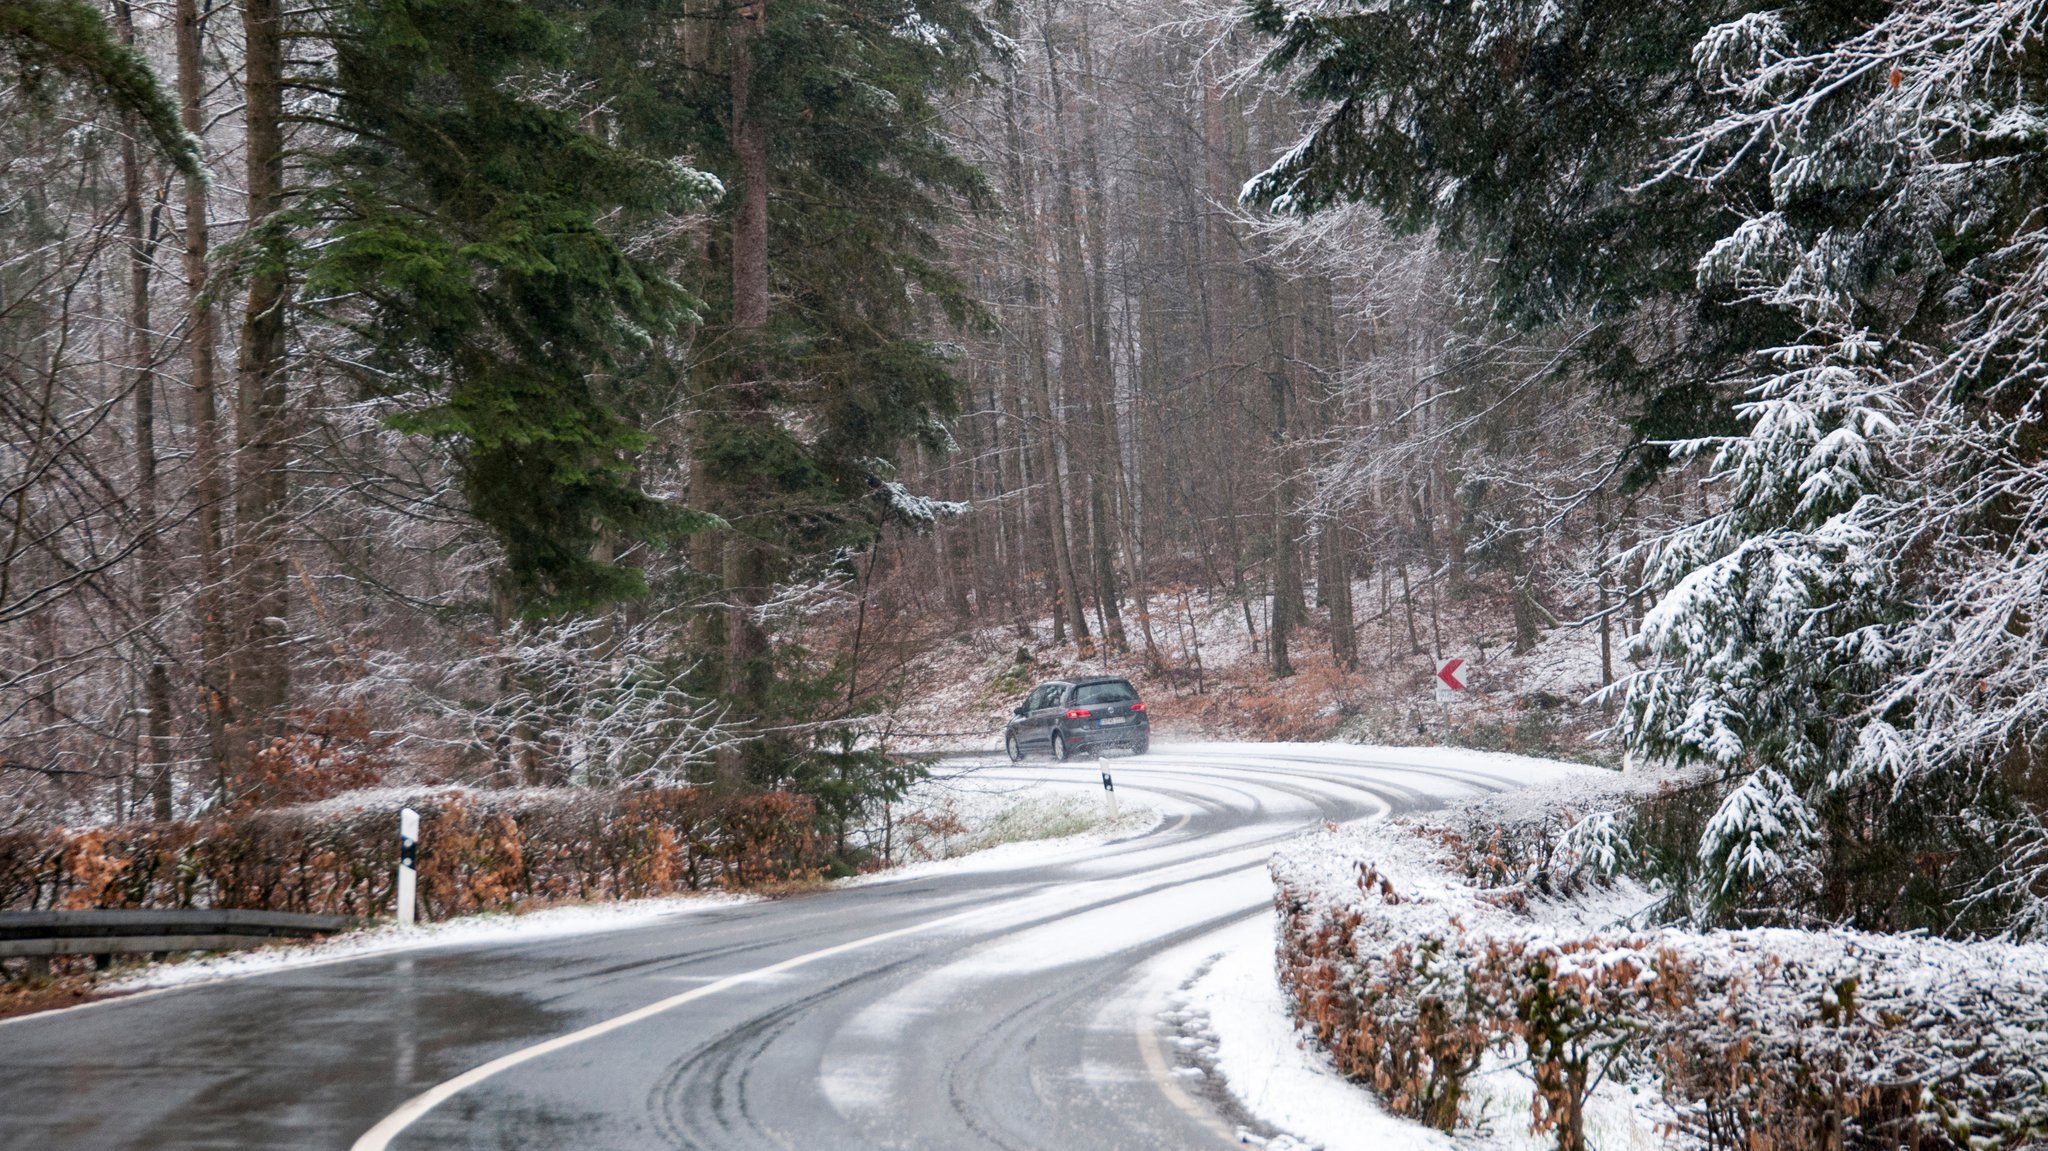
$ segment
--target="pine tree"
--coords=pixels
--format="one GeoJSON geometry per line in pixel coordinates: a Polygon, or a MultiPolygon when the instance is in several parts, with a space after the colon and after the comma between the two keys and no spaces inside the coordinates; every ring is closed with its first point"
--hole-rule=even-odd
{"type": "Polygon", "coordinates": [[[142,55],[118,39],[100,9],[84,0],[0,0],[0,52],[10,58],[22,88],[31,93],[49,82],[47,72],[84,85],[117,111],[135,116],[161,154],[189,176],[199,172],[198,146],[181,127],[177,104],[166,95],[142,55]]]}
{"type": "MultiPolygon", "coordinates": [[[[987,202],[985,179],[956,155],[943,133],[942,98],[974,80],[1000,35],[979,4],[952,0],[775,0],[770,4],[700,12],[683,34],[696,48],[639,73],[608,72],[620,138],[644,152],[686,155],[720,175],[727,191],[707,260],[690,270],[706,305],[704,331],[681,356],[693,399],[693,497],[725,525],[697,558],[707,597],[722,606],[708,628],[703,684],[762,727],[796,727],[830,717],[814,710],[841,695],[833,669],[819,669],[792,639],[759,633],[761,608],[776,585],[841,571],[887,522],[924,527],[938,506],[907,494],[892,462],[907,444],[942,452],[952,446],[942,422],[958,408],[950,349],[933,338],[934,330],[977,322],[980,311],[949,264],[937,230],[960,210],[987,202]],[[765,222],[751,216],[749,193],[765,198],[765,222]]],[[[763,785],[814,774],[806,757],[838,742],[829,734],[758,739],[728,772],[732,784],[763,785]]],[[[591,33],[622,53],[670,18],[666,8],[617,9],[591,33]]]]}
{"type": "Polygon", "coordinates": [[[2044,903],[2038,851],[2048,783],[2039,758],[2048,729],[2035,624],[2048,599],[2038,568],[2041,446],[2036,424],[2048,327],[2048,246],[2040,229],[2043,5],[1982,6],[1930,0],[1885,5],[1869,23],[1834,29],[1792,13],[1758,12],[1711,27],[1695,55],[1723,114],[1692,132],[1660,173],[1747,206],[1740,221],[1698,264],[1702,294],[1765,306],[1807,333],[1789,349],[1756,349],[1744,433],[1718,446],[1729,509],[1665,542],[1660,573],[1673,587],[1647,628],[1664,660],[1631,690],[1631,738],[1641,750],[1709,757],[1746,776],[1715,817],[1701,851],[1721,894],[1782,869],[1769,840],[1798,837],[1801,806],[1818,816],[1808,846],[1827,883],[1803,899],[1826,915],[1874,925],[2040,930],[2044,903]]]}
{"type": "Polygon", "coordinates": [[[1285,214],[1308,214],[1353,201],[1370,202],[1404,231],[1433,230],[1441,242],[1475,257],[1494,316],[1512,330],[1594,320],[1571,362],[1591,378],[1634,399],[1640,480],[1662,466],[1662,441],[1728,430],[1731,395],[1721,381],[1758,335],[1787,342],[1798,334],[1758,307],[1699,307],[1692,264],[1736,219],[1721,198],[1675,182],[1641,186],[1667,151],[1667,141],[1711,120],[1714,104],[1692,65],[1692,46],[1709,26],[1742,4],[1657,7],[1612,0],[1435,3],[1411,0],[1368,6],[1254,0],[1249,23],[1274,41],[1265,63],[1317,111],[1314,126],[1297,144],[1244,187],[1244,199],[1285,214]]]}
{"type": "Polygon", "coordinates": [[[1868,755],[1857,722],[1876,701],[1897,657],[1898,627],[1909,609],[1895,554],[1883,546],[1885,510],[1899,498],[1907,480],[1900,422],[1905,413],[1895,386],[1882,370],[1882,343],[1866,333],[1850,333],[1834,343],[1784,349],[1776,355],[1782,370],[1739,409],[1745,434],[1690,446],[1717,451],[1716,478],[1726,487],[1723,510],[1659,542],[1648,577],[1670,591],[1644,621],[1642,643],[1657,662],[1627,686],[1629,742],[1636,754],[1711,765],[1735,782],[1700,843],[1705,888],[1697,893],[1705,910],[1807,903],[1822,872],[1842,863],[1882,829],[1839,819],[1883,766],[1868,755]]]}
{"type": "Polygon", "coordinates": [[[313,253],[308,292],[330,300],[330,314],[356,331],[367,352],[364,386],[399,403],[395,426],[449,443],[459,466],[469,510],[494,532],[506,551],[506,592],[528,612],[584,611],[644,592],[640,573],[598,555],[601,539],[646,539],[702,525],[702,517],[651,496],[637,483],[635,452],[647,443],[622,383],[655,340],[693,319],[695,299],[650,257],[629,251],[619,228],[689,212],[718,190],[717,181],[680,162],[617,146],[529,88],[548,70],[575,64],[582,39],[576,27],[534,6],[498,1],[367,0],[344,10],[335,30],[336,118],[349,134],[324,167],[326,183],[306,209],[332,236],[313,253]]]}

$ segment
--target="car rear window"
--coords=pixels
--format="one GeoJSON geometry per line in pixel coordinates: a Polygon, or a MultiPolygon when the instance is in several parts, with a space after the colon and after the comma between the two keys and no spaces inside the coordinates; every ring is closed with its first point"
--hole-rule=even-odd
{"type": "Polygon", "coordinates": [[[1125,681],[1112,681],[1108,682],[1081,684],[1075,690],[1074,702],[1079,705],[1110,704],[1138,700],[1138,693],[1125,681]]]}

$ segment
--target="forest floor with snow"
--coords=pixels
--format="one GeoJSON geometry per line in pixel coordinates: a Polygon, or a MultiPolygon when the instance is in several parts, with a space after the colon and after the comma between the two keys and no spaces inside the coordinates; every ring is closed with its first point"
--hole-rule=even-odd
{"type": "Polygon", "coordinates": [[[999,754],[943,760],[901,800],[889,806],[883,827],[866,829],[864,845],[880,859],[883,869],[841,883],[900,878],[909,868],[991,851],[1011,845],[1055,841],[1072,844],[1136,834],[1158,822],[1158,813],[1139,805],[1123,805],[1113,819],[1099,795],[1049,790],[1036,783],[985,771],[1009,765],[999,754]]]}
{"type": "MultiPolygon", "coordinates": [[[[1264,606],[1231,599],[1193,591],[1154,594],[1150,609],[1157,666],[1148,658],[1135,604],[1124,606],[1131,651],[1117,654],[1098,642],[1095,659],[1081,660],[1072,643],[1053,645],[1049,618],[1012,623],[885,622],[882,641],[869,640],[871,662],[889,662],[886,717],[891,747],[908,752],[997,750],[1011,709],[1040,681],[1086,675],[1123,675],[1148,699],[1157,739],[1336,741],[1399,746],[1444,745],[1598,762],[1613,758],[1598,736],[1613,719],[1593,698],[1604,683],[1600,638],[1596,629],[1560,627],[1544,631],[1531,651],[1515,654],[1499,606],[1487,597],[1443,604],[1435,624],[1419,609],[1414,644],[1398,599],[1379,612],[1376,585],[1359,580],[1352,590],[1359,606],[1359,670],[1342,672],[1332,662],[1326,616],[1317,610],[1289,644],[1294,676],[1276,680],[1269,671],[1264,606]],[[1462,658],[1467,689],[1444,702],[1435,690],[1439,634],[1444,658],[1462,658]]],[[[1620,631],[1611,637],[1613,675],[1631,671],[1620,631]]]]}

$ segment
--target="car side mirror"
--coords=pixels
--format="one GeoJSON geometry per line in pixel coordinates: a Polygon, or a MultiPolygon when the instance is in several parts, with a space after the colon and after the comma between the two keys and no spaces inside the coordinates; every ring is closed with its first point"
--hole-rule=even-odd
{"type": "Polygon", "coordinates": [[[1026,708],[1020,705],[1013,709],[1013,714],[1018,717],[1025,717],[1028,713],[1026,708]]]}

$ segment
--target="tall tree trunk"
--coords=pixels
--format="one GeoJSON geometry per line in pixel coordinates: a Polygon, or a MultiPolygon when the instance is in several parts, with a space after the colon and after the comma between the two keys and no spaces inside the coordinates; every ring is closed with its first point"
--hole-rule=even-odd
{"type": "MultiPolygon", "coordinates": [[[[1107,296],[1109,253],[1108,216],[1094,116],[1080,115],[1081,162],[1086,183],[1085,237],[1090,274],[1084,314],[1087,339],[1088,388],[1094,461],[1090,478],[1092,510],[1097,527],[1095,542],[1096,585],[1104,619],[1104,640],[1115,652],[1128,652],[1130,646],[1121,610],[1121,592],[1115,558],[1124,508],[1119,498],[1123,469],[1115,392],[1116,384],[1107,296]]],[[[1092,43],[1086,8],[1082,9],[1080,51],[1084,81],[1094,91],[1092,43]]],[[[1065,101],[1055,86],[1055,113],[1063,116],[1065,101]]]]}
{"type": "Polygon", "coordinates": [[[1271,519],[1272,605],[1268,629],[1269,671],[1278,678],[1292,675],[1289,645],[1293,630],[1304,612],[1302,582],[1297,559],[1296,496],[1293,480],[1290,405],[1292,386],[1276,277],[1270,269],[1261,267],[1256,277],[1260,305],[1268,335],[1266,370],[1272,448],[1276,478],[1271,519]]]}
{"type": "Polygon", "coordinates": [[[1058,450],[1058,425],[1052,402],[1050,373],[1047,369],[1041,331],[1036,340],[1036,386],[1029,389],[1042,432],[1039,438],[1048,504],[1047,515],[1053,551],[1053,559],[1060,583],[1058,609],[1063,614],[1081,659],[1092,659],[1095,653],[1073,555],[1069,517],[1070,504],[1066,478],[1058,450]]]}
{"type": "Polygon", "coordinates": [[[1531,585],[1532,575],[1530,571],[1524,543],[1519,538],[1507,541],[1510,560],[1509,571],[1511,590],[1511,613],[1514,630],[1513,650],[1517,655],[1527,654],[1534,649],[1540,639],[1540,607],[1535,598],[1531,585]]]}
{"type": "MultiPolygon", "coordinates": [[[[744,0],[727,24],[727,91],[731,100],[731,135],[738,187],[728,247],[734,303],[726,333],[731,343],[731,368],[718,399],[709,403],[701,434],[747,438],[770,432],[774,418],[768,407],[768,370],[760,358],[760,342],[768,325],[768,131],[754,108],[755,50],[768,16],[765,0],[744,0]]],[[[774,556],[762,534],[767,525],[752,521],[766,501],[761,477],[745,470],[737,475],[704,475],[707,503],[732,525],[717,540],[715,558],[723,604],[707,622],[707,638],[723,642],[723,691],[743,721],[765,721],[773,669],[767,628],[759,614],[774,580],[774,556]]],[[[724,788],[748,786],[744,748],[726,748],[717,759],[717,777],[724,788]]]]}
{"type": "Polygon", "coordinates": [[[1133,582],[1133,595],[1145,649],[1146,666],[1156,674],[1167,667],[1156,638],[1152,614],[1152,589],[1146,531],[1146,517],[1153,504],[1147,500],[1146,482],[1150,474],[1145,465],[1147,454],[1144,434],[1146,407],[1145,398],[1158,380],[1154,359],[1149,352],[1140,354],[1140,340],[1149,340],[1151,320],[1144,283],[1131,284],[1129,263],[1123,269],[1125,299],[1138,301],[1136,314],[1124,327],[1126,354],[1135,380],[1131,421],[1134,442],[1131,471],[1125,477],[1127,491],[1124,542],[1126,560],[1133,582]]]}
{"type": "MultiPolygon", "coordinates": [[[[737,9],[738,20],[731,30],[730,93],[732,104],[732,136],[741,184],[739,201],[732,228],[732,328],[741,336],[756,337],[769,319],[767,143],[764,127],[751,111],[755,42],[760,38],[765,23],[765,0],[748,0],[737,9]]],[[[759,396],[759,381],[748,381],[752,395],[759,396]]]]}
{"type": "Polygon", "coordinates": [[[1026,548],[1035,548],[1037,553],[1028,563],[1044,569],[1048,609],[1051,622],[1051,641],[1055,646],[1065,645],[1067,631],[1060,529],[1051,493],[1052,478],[1045,471],[1046,454],[1041,443],[1050,430],[1044,427],[1038,414],[1042,405],[1037,402],[1039,373],[1031,363],[1024,363],[1019,375],[1019,380],[1027,380],[1021,400],[1029,427],[1021,433],[1019,459],[1023,489],[1042,493],[1035,509],[1031,500],[1023,501],[1022,539],[1026,548]],[[1034,539],[1032,519],[1034,511],[1043,530],[1043,542],[1034,539]]]}
{"type": "Polygon", "coordinates": [[[1027,170],[1022,128],[1016,107],[1016,78],[1013,72],[1005,97],[1006,133],[1011,144],[1010,171],[1014,202],[1018,204],[1019,240],[1023,253],[1023,302],[1027,316],[1029,381],[1025,387],[1039,446],[1039,466],[1055,587],[1054,642],[1062,642],[1062,630],[1070,630],[1081,658],[1093,658],[1094,651],[1069,541],[1067,488],[1058,450],[1059,425],[1055,418],[1043,297],[1044,257],[1038,235],[1033,183],[1027,170]]]}
{"type": "Polygon", "coordinates": [[[1400,570],[1410,655],[1418,655],[1426,653],[1420,642],[1418,633],[1413,592],[1410,578],[1408,557],[1404,556],[1401,563],[1400,570]]]}
{"type": "MultiPolygon", "coordinates": [[[[1328,614],[1333,665],[1341,671],[1357,671],[1359,664],[1359,649],[1352,581],[1352,563],[1347,547],[1345,516],[1341,510],[1333,510],[1326,515],[1321,529],[1318,598],[1328,614]]],[[[1344,376],[1344,348],[1336,335],[1337,323],[1333,286],[1328,278],[1319,278],[1310,289],[1313,308],[1317,362],[1331,366],[1334,371],[1324,373],[1316,402],[1310,409],[1314,436],[1327,442],[1334,423],[1333,414],[1343,402],[1338,383],[1344,376]]]]}
{"type": "MultiPolygon", "coordinates": [[[[942,560],[942,574],[946,585],[948,605],[956,620],[964,622],[970,619],[974,612],[970,589],[974,586],[977,545],[976,520],[969,518],[955,524],[940,526],[936,531],[939,554],[942,560]]],[[[972,472],[965,479],[971,486],[972,472]]],[[[966,494],[971,502],[971,489],[966,494]]]]}
{"type": "MultiPolygon", "coordinates": [[[[1608,519],[1604,489],[1595,496],[1596,532],[1598,543],[1596,561],[1597,613],[1599,620],[1599,633],[1603,688],[1614,684],[1613,660],[1613,601],[1610,588],[1611,548],[1611,526],[1608,519]]],[[[1603,702],[1603,710],[1611,710],[1613,705],[1611,698],[1603,702]]]]}
{"type": "MultiPolygon", "coordinates": [[[[145,218],[142,193],[143,172],[138,145],[140,125],[131,113],[125,119],[121,156],[123,179],[123,213],[129,264],[129,326],[135,465],[135,514],[139,535],[136,553],[142,626],[142,653],[149,665],[143,677],[145,778],[154,819],[169,820],[173,813],[170,681],[160,625],[163,607],[165,574],[158,518],[159,497],[155,421],[155,405],[158,383],[152,340],[151,285],[153,246],[145,218]]],[[[123,44],[134,47],[132,10],[126,0],[115,0],[115,24],[123,44]]]]}
{"type": "Polygon", "coordinates": [[[1344,548],[1344,529],[1341,517],[1332,516],[1325,523],[1320,537],[1321,561],[1319,584],[1329,618],[1331,653],[1335,666],[1344,671],[1356,671],[1358,666],[1358,648],[1349,559],[1344,548]]]}
{"type": "Polygon", "coordinates": [[[1086,471],[1087,514],[1091,530],[1086,533],[1087,553],[1074,568],[1090,570],[1105,643],[1115,650],[1129,650],[1120,615],[1102,482],[1108,461],[1101,458],[1101,430],[1092,417],[1101,414],[1104,382],[1098,378],[1095,341],[1089,316],[1087,277],[1065,91],[1058,48],[1053,39],[1054,14],[1052,0],[1045,1],[1042,27],[1052,114],[1054,233],[1058,253],[1057,284],[1061,371],[1068,395],[1079,400],[1080,411],[1065,426],[1077,428],[1080,434],[1069,437],[1071,462],[1086,471]]]}
{"type": "MultiPolygon", "coordinates": [[[[1234,202],[1236,115],[1222,76],[1223,62],[1212,52],[1202,64],[1203,104],[1200,144],[1204,159],[1202,184],[1192,186],[1202,233],[1201,259],[1196,268],[1204,302],[1201,345],[1205,353],[1204,373],[1210,389],[1206,400],[1210,416],[1224,429],[1241,427],[1240,404],[1243,368],[1237,357],[1238,279],[1245,261],[1226,206],[1234,202]]],[[[1243,467],[1242,435],[1226,434],[1214,441],[1213,475],[1221,506],[1217,510],[1232,575],[1233,593],[1239,597],[1253,652],[1260,648],[1250,600],[1242,525],[1260,514],[1256,509],[1242,515],[1237,499],[1243,467]]]]}
{"type": "Polygon", "coordinates": [[[285,377],[287,275],[285,245],[274,224],[284,200],[283,67],[282,11],[279,0],[241,0],[245,48],[245,134],[248,226],[254,263],[243,319],[237,372],[235,533],[233,546],[236,592],[231,690],[240,730],[236,742],[238,789],[255,751],[283,733],[290,690],[286,509],[288,496],[285,377]]]}
{"type": "MultiPolygon", "coordinates": [[[[1396,668],[1401,662],[1391,600],[1391,565],[1383,562],[1380,566],[1380,590],[1379,617],[1383,622],[1387,643],[1387,668],[1396,668]]],[[[1405,559],[1403,569],[1405,574],[1405,559]]]]}
{"type": "Polygon", "coordinates": [[[1211,357],[1215,360],[1228,360],[1234,340],[1230,328],[1236,317],[1236,272],[1243,258],[1225,206],[1235,203],[1233,110],[1221,76],[1222,62],[1212,53],[1203,66],[1203,118],[1204,174],[1208,202],[1202,206],[1207,235],[1205,279],[1209,281],[1211,305],[1208,317],[1211,357]]]}
{"type": "MultiPolygon", "coordinates": [[[[182,267],[188,297],[186,346],[190,367],[190,397],[195,480],[201,659],[199,678],[209,757],[220,797],[225,797],[233,763],[229,732],[233,719],[228,652],[231,646],[226,605],[226,559],[222,516],[227,498],[221,450],[217,356],[217,322],[208,291],[209,211],[206,182],[190,174],[183,178],[184,240],[182,267]]],[[[177,82],[182,127],[197,140],[203,134],[205,77],[199,0],[177,0],[175,7],[177,82]]]]}
{"type": "MultiPolygon", "coordinates": [[[[765,368],[758,359],[758,343],[769,320],[768,197],[767,131],[751,107],[756,46],[765,24],[765,0],[749,0],[736,10],[737,19],[729,29],[732,134],[739,184],[739,199],[732,222],[730,247],[732,302],[730,332],[739,360],[726,396],[732,435],[765,429],[773,421],[767,398],[765,368]]],[[[726,598],[726,692],[747,719],[761,718],[772,675],[768,637],[758,611],[766,602],[771,581],[771,557],[766,543],[741,525],[725,539],[722,581],[726,598]]],[[[736,526],[761,503],[753,478],[726,476],[720,486],[721,509],[736,526]]],[[[737,759],[728,755],[721,766],[727,785],[739,784],[737,759]]]]}
{"type": "Polygon", "coordinates": [[[1294,675],[1289,650],[1301,588],[1292,535],[1291,493],[1286,484],[1275,487],[1273,499],[1273,565],[1271,605],[1267,638],[1270,673],[1276,678],[1294,675]]]}

